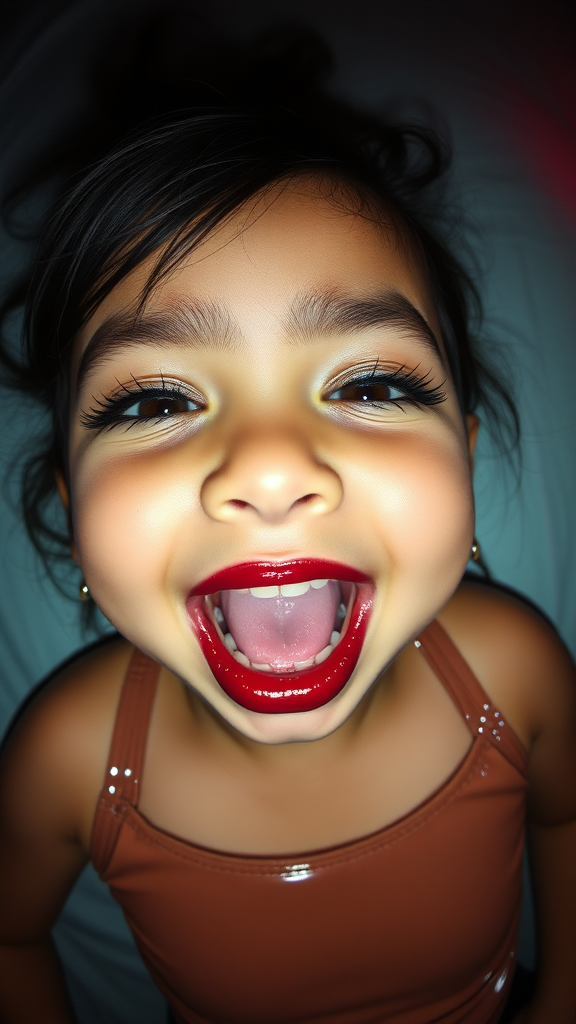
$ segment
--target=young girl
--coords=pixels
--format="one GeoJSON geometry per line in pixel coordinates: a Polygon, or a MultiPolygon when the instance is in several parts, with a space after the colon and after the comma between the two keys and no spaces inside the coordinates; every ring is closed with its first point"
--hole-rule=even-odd
{"type": "Polygon", "coordinates": [[[466,285],[461,269],[423,218],[421,195],[440,170],[439,149],[429,132],[361,125],[331,104],[325,117],[306,117],[283,108],[189,111],[144,128],[99,160],[61,201],[46,227],[28,299],[21,380],[50,406],[53,429],[43,463],[68,510],[71,554],[82,570],[81,596],[96,602],[119,634],[64,669],[22,714],[5,748],[2,779],[1,1020],[7,1024],[75,1020],[49,933],[69,890],[90,858],[122,907],[146,963],[177,1021],[257,1024],[486,1023],[500,1021],[514,975],[526,799],[539,921],[539,977],[535,997],[516,1019],[524,1024],[568,1024],[576,1019],[575,947],[576,745],[574,670],[566,650],[548,625],[521,601],[461,577],[476,552],[471,476],[478,421],[474,413],[489,375],[472,350],[466,322],[466,285]]]}

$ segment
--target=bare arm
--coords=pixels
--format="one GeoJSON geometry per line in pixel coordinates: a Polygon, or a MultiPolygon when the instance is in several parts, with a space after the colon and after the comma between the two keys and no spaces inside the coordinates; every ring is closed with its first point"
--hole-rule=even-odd
{"type": "Polygon", "coordinates": [[[534,886],[538,940],[538,973],[536,994],[531,1004],[518,1019],[519,1024],[576,1024],[576,672],[569,656],[557,639],[543,636],[542,681],[536,703],[537,724],[530,754],[530,784],[528,814],[528,836],[534,886]]]}
{"type": "Polygon", "coordinates": [[[68,994],[62,968],[51,938],[47,937],[38,943],[15,946],[0,945],[0,975],[2,979],[0,990],[0,1018],[4,1024],[37,1024],[41,1021],[45,1024],[76,1024],[76,1019],[68,994]]]}
{"type": "Polygon", "coordinates": [[[539,964],[537,992],[526,1021],[535,1022],[553,1021],[557,1024],[573,1024],[576,1020],[576,820],[566,824],[545,826],[530,825],[530,850],[535,882],[536,911],[539,941],[539,964]]]}
{"type": "MultiPolygon", "coordinates": [[[[8,741],[1,757],[0,777],[0,1022],[9,1024],[76,1024],[62,968],[49,933],[74,883],[87,861],[91,826],[103,774],[118,692],[117,652],[111,644],[107,650],[84,659],[67,671],[28,709],[8,741]]],[[[121,669],[126,657],[120,656],[121,669]]]]}
{"type": "Polygon", "coordinates": [[[52,715],[32,713],[11,738],[3,755],[0,780],[0,970],[2,981],[0,988],[0,1020],[5,1024],[37,1024],[39,1020],[53,1024],[73,1024],[75,1019],[67,991],[63,972],[50,936],[50,930],[86,858],[72,831],[72,818],[62,754],[53,748],[59,735],[49,736],[52,715]]]}

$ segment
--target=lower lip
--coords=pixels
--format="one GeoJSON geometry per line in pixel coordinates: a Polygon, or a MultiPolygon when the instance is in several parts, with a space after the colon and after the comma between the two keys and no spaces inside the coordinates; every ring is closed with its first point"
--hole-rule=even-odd
{"type": "Polygon", "coordinates": [[[343,689],[355,669],[362,647],[372,608],[374,587],[371,583],[356,584],[356,593],[346,633],[326,660],[319,665],[302,671],[278,674],[260,672],[240,665],[223,644],[207,612],[204,597],[199,595],[188,599],[187,610],[190,622],[212,674],[224,692],[239,705],[247,710],[267,714],[284,714],[314,710],[325,705],[343,689]]]}

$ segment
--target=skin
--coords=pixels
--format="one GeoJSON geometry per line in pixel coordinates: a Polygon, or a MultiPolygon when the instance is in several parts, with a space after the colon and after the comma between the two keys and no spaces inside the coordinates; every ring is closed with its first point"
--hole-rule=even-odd
{"type": "MultiPolygon", "coordinates": [[[[150,730],[139,806],[150,822],[190,841],[225,851],[251,854],[296,852],[342,843],[384,827],[428,798],[454,772],[472,742],[465,722],[410,640],[436,615],[530,754],[530,825],[543,951],[538,996],[522,1017],[523,1024],[568,1024],[576,1015],[573,970],[575,931],[576,704],[573,665],[553,631],[520,602],[473,584],[458,585],[468,558],[473,532],[471,461],[478,420],[463,421],[446,365],[413,334],[388,327],[289,343],[283,323],[294,296],[321,289],[360,296],[392,288],[411,301],[439,338],[433,305],[416,253],[391,230],[328,201],[314,182],[303,182],[269,195],[225,225],[152,294],[150,308],[162,311],[181,298],[219,300],[237,320],[243,339],[227,350],[181,338],[162,346],[117,346],[90,376],[71,406],[70,492],[59,482],[73,528],[73,553],[96,600],[124,637],[75,662],[56,679],[21,722],[6,753],[1,803],[8,825],[0,865],[10,890],[1,891],[0,961],[8,965],[15,995],[2,1008],[7,1022],[44,1019],[66,1024],[73,1019],[46,935],[88,854],[93,817],[104,773],[118,696],[134,643],[163,664],[150,730]],[[269,716],[246,711],[227,698],[212,678],[186,618],[184,602],[193,585],[224,566],[250,560],[304,557],[335,558],[371,575],[376,585],[374,610],[358,666],[343,691],[323,708],[303,714],[269,716]],[[81,421],[96,399],[137,380],[157,382],[163,376],[201,395],[206,411],[99,434],[81,421]],[[447,399],[437,406],[372,409],[328,400],[336,377],[345,369],[373,367],[377,358],[388,368],[408,367],[442,387],[447,399]],[[46,979],[37,991],[24,983],[31,973],[46,979]],[[31,1006],[22,1009],[24,988],[31,1006]]],[[[91,337],[110,314],[133,308],[150,267],[143,266],[111,292],[77,340],[74,374],[91,337]]]]}

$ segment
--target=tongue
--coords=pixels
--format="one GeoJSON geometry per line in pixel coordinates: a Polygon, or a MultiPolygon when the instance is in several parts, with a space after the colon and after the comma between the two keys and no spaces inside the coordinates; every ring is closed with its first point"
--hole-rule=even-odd
{"type": "Polygon", "coordinates": [[[222,591],[220,597],[220,604],[230,630],[240,651],[254,664],[268,664],[279,669],[291,667],[296,662],[308,661],[328,645],[341,599],[339,584],[334,581],[329,581],[321,590],[310,587],[306,593],[295,597],[260,598],[231,591],[222,591]]]}

